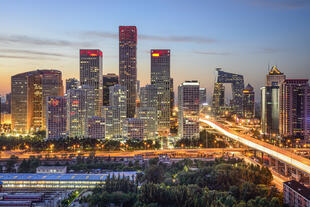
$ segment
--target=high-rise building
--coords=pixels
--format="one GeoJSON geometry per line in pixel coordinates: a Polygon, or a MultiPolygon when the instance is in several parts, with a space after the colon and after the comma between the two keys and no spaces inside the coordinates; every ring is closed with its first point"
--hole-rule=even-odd
{"type": "Polygon", "coordinates": [[[118,79],[119,79],[117,75],[113,73],[109,73],[105,75],[103,75],[103,106],[108,106],[109,104],[109,87],[118,84],[118,79]]]}
{"type": "MultiPolygon", "coordinates": [[[[242,115],[242,92],[244,88],[244,80],[242,75],[225,72],[220,68],[216,68],[217,74],[217,78],[216,83],[231,83],[232,93],[232,99],[230,104],[232,109],[232,110],[235,114],[242,115]]],[[[221,96],[222,92],[220,91],[225,87],[222,85],[215,85],[215,87],[219,87],[218,89],[221,89],[216,91],[216,88],[214,90],[213,98],[214,98],[213,102],[216,103],[218,102],[214,100],[220,99],[220,98],[215,96],[221,96]]],[[[220,106],[214,105],[214,108],[218,108],[220,106]]],[[[219,104],[221,104],[220,101],[219,104]]]]}
{"type": "Polygon", "coordinates": [[[78,80],[75,78],[68,78],[70,79],[66,79],[66,94],[68,90],[72,89],[76,89],[78,88],[80,84],[78,80]]]}
{"type": "Polygon", "coordinates": [[[158,131],[160,136],[167,136],[170,131],[170,109],[171,105],[170,104],[171,93],[170,80],[171,82],[170,75],[170,50],[158,49],[151,49],[151,84],[155,86],[157,90],[158,105],[157,109],[158,115],[158,131]]]}
{"type": "Polygon", "coordinates": [[[292,136],[303,139],[308,136],[307,125],[307,108],[308,104],[307,102],[308,96],[307,98],[309,88],[308,79],[286,79],[282,84],[280,88],[280,126],[279,128],[281,136],[292,136]]]}
{"type": "Polygon", "coordinates": [[[173,109],[175,102],[175,98],[174,87],[174,83],[173,78],[170,78],[170,116],[172,116],[173,109]]]}
{"type": "Polygon", "coordinates": [[[102,51],[98,50],[81,49],[80,52],[80,84],[83,85],[87,85],[92,88],[93,91],[94,89],[95,98],[93,103],[88,103],[93,105],[93,107],[95,110],[94,114],[97,116],[101,116],[102,100],[103,97],[102,92],[102,81],[103,69],[102,62],[103,58],[102,51]]]}
{"type": "Polygon", "coordinates": [[[137,28],[134,26],[120,26],[119,29],[119,84],[126,87],[127,91],[127,117],[132,119],[135,115],[136,103],[137,93],[136,91],[137,87],[137,66],[136,62],[137,50],[137,28]]]}
{"type": "Polygon", "coordinates": [[[302,184],[294,180],[292,180],[283,183],[283,204],[284,202],[287,206],[294,207],[309,207],[310,205],[310,188],[308,188],[302,184]]]}
{"type": "Polygon", "coordinates": [[[12,114],[12,129],[17,132],[26,133],[32,131],[45,130],[46,126],[47,104],[47,98],[57,96],[63,96],[63,88],[62,75],[60,71],[56,70],[39,70],[18,74],[11,77],[12,102],[11,106],[12,114]]]}
{"type": "Polygon", "coordinates": [[[77,89],[72,89],[68,90],[67,97],[67,128],[69,137],[85,137],[86,133],[85,134],[86,124],[86,116],[87,118],[86,111],[86,91],[84,90],[81,87],[77,89]]]}
{"type": "Polygon", "coordinates": [[[179,110],[178,121],[179,125],[178,126],[178,133],[179,137],[184,138],[191,138],[199,135],[199,90],[200,86],[198,81],[185,81],[185,82],[181,84],[178,88],[178,112],[179,110]]]}
{"type": "Polygon", "coordinates": [[[101,139],[105,138],[105,119],[102,117],[92,116],[94,117],[89,118],[88,121],[88,133],[87,133],[89,138],[97,139],[101,139]]]}
{"type": "Polygon", "coordinates": [[[109,99],[110,106],[103,107],[103,117],[105,118],[106,124],[105,134],[106,134],[105,138],[120,138],[122,135],[122,131],[123,123],[126,118],[127,104],[127,92],[126,87],[116,84],[116,85],[109,87],[110,92],[109,97],[110,101],[109,99]]]}
{"type": "Polygon", "coordinates": [[[255,94],[254,89],[249,83],[243,91],[243,105],[242,103],[243,108],[242,115],[243,113],[243,118],[247,118],[250,119],[255,117],[255,94]]]}
{"type": "Polygon", "coordinates": [[[145,135],[145,137],[150,138],[152,138],[156,136],[157,132],[157,106],[158,108],[157,90],[155,86],[153,85],[146,85],[145,87],[141,87],[140,90],[140,106],[138,109],[138,118],[144,121],[145,127],[144,131],[145,135]]]}
{"type": "Polygon", "coordinates": [[[65,96],[60,96],[58,97],[48,97],[47,116],[47,138],[50,139],[57,139],[61,138],[66,137],[67,127],[67,101],[65,96]]]}
{"type": "Polygon", "coordinates": [[[127,118],[126,120],[125,118],[123,129],[123,137],[130,139],[144,139],[144,121],[140,119],[136,118],[127,118]]]}
{"type": "Polygon", "coordinates": [[[200,106],[202,106],[202,105],[207,103],[207,99],[206,88],[200,88],[199,91],[199,96],[200,106]]]}
{"type": "Polygon", "coordinates": [[[224,101],[225,93],[225,88],[223,84],[224,83],[214,83],[214,89],[212,103],[212,108],[214,113],[216,114],[220,114],[222,108],[225,104],[225,99],[224,101]]]}
{"type": "Polygon", "coordinates": [[[280,92],[279,94],[280,87],[282,83],[285,79],[286,78],[284,74],[279,71],[274,65],[270,70],[268,74],[266,76],[266,86],[261,88],[261,123],[262,133],[267,135],[271,135],[274,136],[279,134],[280,105],[279,100],[280,102],[280,92]]]}

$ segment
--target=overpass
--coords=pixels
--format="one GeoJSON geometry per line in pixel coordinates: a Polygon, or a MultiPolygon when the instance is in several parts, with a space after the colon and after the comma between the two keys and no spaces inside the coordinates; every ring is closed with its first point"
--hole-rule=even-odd
{"type": "MultiPolygon", "coordinates": [[[[220,132],[226,136],[251,148],[261,152],[267,154],[276,160],[284,162],[284,163],[289,165],[309,176],[310,176],[310,160],[298,155],[294,154],[294,153],[273,145],[267,143],[253,138],[249,136],[238,133],[226,127],[225,126],[214,121],[206,118],[200,118],[200,122],[201,122],[210,126],[220,132]]],[[[287,167],[285,164],[285,171],[287,171],[287,167]]]]}

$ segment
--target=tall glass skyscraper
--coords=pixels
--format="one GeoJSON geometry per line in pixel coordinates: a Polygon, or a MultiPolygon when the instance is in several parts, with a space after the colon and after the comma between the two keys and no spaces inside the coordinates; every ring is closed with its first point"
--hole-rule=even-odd
{"type": "Polygon", "coordinates": [[[155,86],[157,91],[158,105],[157,111],[158,113],[158,131],[160,136],[167,136],[170,131],[170,107],[171,109],[170,101],[171,93],[170,80],[170,50],[164,49],[151,49],[151,84],[155,86]]]}
{"type": "Polygon", "coordinates": [[[102,64],[103,56],[102,52],[98,49],[94,50],[85,49],[81,49],[80,52],[80,84],[83,85],[87,85],[90,87],[94,90],[95,98],[93,103],[93,107],[96,111],[94,112],[96,116],[100,116],[101,114],[102,102],[103,97],[102,92],[102,81],[103,69],[102,64]]]}
{"type": "Polygon", "coordinates": [[[135,115],[136,104],[137,94],[137,65],[136,61],[137,51],[137,28],[134,26],[120,26],[119,29],[119,84],[126,87],[127,91],[127,117],[132,119],[135,115]]]}

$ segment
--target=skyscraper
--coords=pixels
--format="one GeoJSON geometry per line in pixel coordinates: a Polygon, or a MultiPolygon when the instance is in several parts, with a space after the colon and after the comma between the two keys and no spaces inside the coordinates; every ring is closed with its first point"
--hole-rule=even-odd
{"type": "Polygon", "coordinates": [[[280,126],[279,128],[281,136],[292,136],[303,139],[308,137],[307,130],[308,126],[307,125],[307,109],[308,105],[307,101],[308,97],[307,98],[309,88],[308,79],[286,79],[282,84],[280,88],[280,126]]]}
{"type": "Polygon", "coordinates": [[[138,109],[138,118],[144,121],[145,127],[144,131],[145,135],[145,137],[150,138],[152,138],[156,136],[157,130],[157,106],[158,108],[157,90],[155,86],[153,85],[146,85],[145,87],[141,87],[140,90],[140,106],[138,109]]]}
{"type": "Polygon", "coordinates": [[[62,75],[60,71],[56,70],[36,70],[38,71],[33,71],[19,74],[12,76],[11,80],[12,98],[12,126],[13,130],[23,133],[40,130],[45,130],[46,126],[47,104],[47,98],[55,96],[63,96],[63,88],[62,75]]]}
{"type": "Polygon", "coordinates": [[[113,86],[109,87],[110,91],[109,99],[110,105],[111,106],[105,106],[103,110],[103,117],[105,118],[106,124],[106,131],[105,129],[106,138],[120,138],[122,135],[122,131],[123,123],[126,118],[127,104],[127,92],[126,87],[125,87],[118,84],[113,86]]]}
{"type": "Polygon", "coordinates": [[[185,81],[185,82],[178,86],[178,108],[179,112],[178,121],[179,124],[178,129],[178,133],[179,137],[184,138],[191,138],[199,135],[199,85],[198,81],[185,81]]]}
{"type": "MultiPolygon", "coordinates": [[[[217,74],[217,78],[216,83],[222,83],[222,84],[217,84],[214,85],[218,88],[216,92],[216,88],[214,89],[214,91],[213,98],[215,99],[214,103],[218,102],[215,100],[220,100],[220,98],[216,96],[222,96],[222,89],[224,88],[223,84],[226,83],[231,83],[232,93],[231,107],[233,112],[239,115],[242,115],[242,92],[244,88],[244,80],[242,75],[231,73],[225,72],[220,68],[216,68],[217,74]]],[[[215,105],[215,109],[219,106],[215,105]]],[[[219,104],[223,104],[220,101],[219,104]]]]}
{"type": "Polygon", "coordinates": [[[254,89],[249,83],[243,91],[243,105],[242,103],[243,108],[242,112],[243,118],[254,118],[255,116],[255,96],[254,89]]]}
{"type": "Polygon", "coordinates": [[[75,78],[68,78],[70,79],[66,79],[66,92],[65,90],[66,94],[68,90],[73,89],[77,89],[79,86],[80,85],[78,80],[75,78]]]}
{"type": "Polygon", "coordinates": [[[144,139],[144,134],[145,136],[144,129],[144,122],[142,119],[134,118],[126,118],[123,125],[123,136],[124,138],[133,139],[144,139]]]}
{"type": "Polygon", "coordinates": [[[96,117],[101,115],[102,101],[103,96],[102,95],[102,78],[103,72],[102,61],[103,57],[102,53],[99,49],[93,50],[85,49],[81,49],[80,52],[80,84],[83,85],[87,85],[90,87],[94,90],[95,97],[94,102],[89,104],[92,104],[94,109],[95,109],[95,113],[96,117]]]}
{"type": "Polygon", "coordinates": [[[160,136],[167,136],[170,131],[170,95],[171,91],[170,82],[170,50],[156,49],[151,49],[151,84],[155,86],[157,90],[158,105],[157,109],[158,115],[158,131],[160,136]]]}
{"type": "Polygon", "coordinates": [[[127,117],[132,119],[135,115],[136,103],[137,94],[136,90],[137,86],[137,66],[136,62],[137,48],[137,28],[134,26],[120,26],[119,29],[119,84],[126,87],[127,91],[127,117]]]}
{"type": "Polygon", "coordinates": [[[215,82],[214,85],[214,89],[212,103],[212,109],[215,114],[220,114],[222,108],[225,104],[224,98],[225,94],[225,88],[223,84],[224,83],[219,83],[215,82]]]}
{"type": "Polygon", "coordinates": [[[62,96],[58,96],[60,97],[48,97],[47,116],[47,138],[50,139],[58,139],[64,137],[66,137],[67,128],[67,102],[66,97],[62,96]]]}
{"type": "Polygon", "coordinates": [[[280,87],[282,83],[285,79],[286,77],[283,73],[279,71],[277,67],[273,66],[269,71],[269,72],[266,76],[266,86],[261,88],[261,124],[262,132],[267,135],[272,135],[274,136],[279,134],[280,104],[280,87]]]}
{"type": "Polygon", "coordinates": [[[105,119],[102,117],[101,117],[94,116],[88,119],[88,131],[87,133],[89,138],[97,139],[101,139],[105,138],[105,119]]]}
{"type": "Polygon", "coordinates": [[[85,130],[86,128],[86,116],[87,118],[86,111],[86,91],[80,87],[77,89],[71,89],[68,91],[67,98],[67,128],[69,137],[82,137],[86,136],[85,130]]]}
{"type": "Polygon", "coordinates": [[[116,74],[112,73],[107,73],[109,74],[103,75],[103,106],[108,106],[109,104],[109,87],[118,84],[118,76],[116,74]]]}
{"type": "Polygon", "coordinates": [[[202,105],[207,103],[207,101],[206,88],[200,88],[199,91],[199,96],[200,106],[202,106],[202,105]]]}

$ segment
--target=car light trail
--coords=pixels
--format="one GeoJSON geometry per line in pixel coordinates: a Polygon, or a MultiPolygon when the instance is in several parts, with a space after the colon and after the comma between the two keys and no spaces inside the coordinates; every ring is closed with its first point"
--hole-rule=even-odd
{"type": "Polygon", "coordinates": [[[306,173],[310,175],[310,160],[307,160],[307,159],[287,151],[277,147],[252,138],[247,138],[243,136],[242,137],[231,132],[230,132],[217,124],[212,121],[204,119],[200,119],[200,121],[211,126],[213,128],[217,130],[227,136],[252,148],[256,149],[269,155],[293,166],[306,173]]]}

